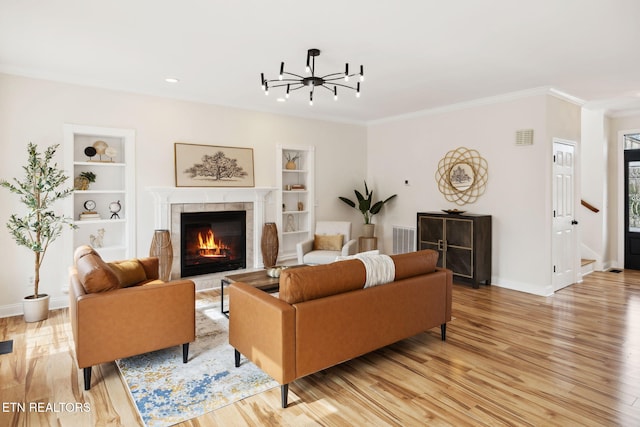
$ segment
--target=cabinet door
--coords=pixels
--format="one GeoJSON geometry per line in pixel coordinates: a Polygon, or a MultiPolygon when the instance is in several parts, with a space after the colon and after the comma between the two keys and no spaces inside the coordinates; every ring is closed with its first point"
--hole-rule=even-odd
{"type": "Polygon", "coordinates": [[[473,221],[464,219],[451,219],[447,218],[445,223],[446,245],[446,267],[452,270],[455,274],[469,278],[473,278],[473,221]]]}
{"type": "Polygon", "coordinates": [[[420,250],[427,249],[431,249],[437,251],[439,255],[437,263],[437,267],[443,267],[444,263],[444,255],[442,251],[444,238],[444,219],[437,217],[430,217],[424,216],[420,218],[419,237],[420,241],[418,246],[420,250]]]}

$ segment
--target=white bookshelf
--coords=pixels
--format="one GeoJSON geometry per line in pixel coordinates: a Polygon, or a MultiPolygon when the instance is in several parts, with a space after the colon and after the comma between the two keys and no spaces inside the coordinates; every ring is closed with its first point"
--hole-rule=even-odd
{"type": "Polygon", "coordinates": [[[98,236],[100,229],[105,229],[101,247],[94,247],[105,260],[109,261],[134,257],[136,253],[135,224],[136,213],[135,204],[135,131],[130,129],[109,128],[69,124],[64,124],[64,148],[65,168],[71,182],[83,172],[93,172],[96,176],[96,181],[86,190],[75,190],[73,196],[68,199],[65,209],[67,215],[73,218],[77,229],[67,235],[65,244],[71,266],[73,253],[76,247],[85,244],[91,244],[91,236],[98,236]],[[92,146],[97,141],[103,141],[116,152],[110,157],[104,154],[91,157],[85,154],[85,149],[92,146]],[[80,214],[86,210],[84,206],[88,200],[94,201],[96,206],[94,210],[100,215],[100,219],[80,220],[80,214]],[[119,202],[121,207],[116,217],[108,207],[112,202],[119,202]]]}
{"type": "Polygon", "coordinates": [[[280,246],[278,260],[284,261],[296,258],[296,244],[313,237],[315,222],[315,147],[311,146],[283,145],[278,145],[276,151],[276,221],[280,246]],[[293,157],[297,156],[295,169],[287,169],[287,156],[293,157]]]}

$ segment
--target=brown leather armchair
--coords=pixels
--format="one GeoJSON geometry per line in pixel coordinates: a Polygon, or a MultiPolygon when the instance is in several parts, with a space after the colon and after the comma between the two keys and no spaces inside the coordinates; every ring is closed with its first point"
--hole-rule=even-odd
{"type": "Polygon", "coordinates": [[[158,281],[158,258],[152,257],[106,264],[90,246],[81,246],[74,253],[74,267],[70,268],[69,311],[75,346],[75,351],[78,367],[84,369],[84,389],[89,391],[91,384],[91,367],[97,364],[182,344],[184,364],[188,359],[189,343],[195,341],[195,283],[190,280],[177,280],[166,282],[158,281]]]}

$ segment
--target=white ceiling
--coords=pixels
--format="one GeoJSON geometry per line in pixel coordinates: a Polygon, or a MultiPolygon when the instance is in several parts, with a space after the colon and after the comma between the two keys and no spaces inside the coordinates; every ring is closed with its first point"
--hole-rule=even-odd
{"type": "Polygon", "coordinates": [[[639,0],[350,0],[299,1],[293,0],[187,0],[183,1],[149,0],[0,0],[0,72],[256,110],[361,123],[508,93],[549,86],[612,113],[640,109],[639,0]],[[286,103],[275,102],[279,91],[273,88],[267,98],[260,89],[260,73],[276,79],[281,60],[289,71],[303,75],[308,48],[318,48],[323,52],[316,60],[317,75],[342,71],[346,61],[354,69],[363,63],[366,76],[359,99],[344,91],[336,103],[328,91],[316,92],[313,108],[309,106],[307,89],[296,91],[286,103]],[[171,85],[163,80],[170,75],[181,80],[171,85]]]}

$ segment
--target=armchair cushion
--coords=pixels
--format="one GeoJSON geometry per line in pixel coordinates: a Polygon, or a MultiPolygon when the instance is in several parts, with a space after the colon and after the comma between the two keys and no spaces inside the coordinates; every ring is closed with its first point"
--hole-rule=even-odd
{"type": "Polygon", "coordinates": [[[342,248],[344,239],[344,235],[340,234],[332,235],[321,235],[315,234],[314,239],[313,250],[321,250],[340,251],[342,248]]]}
{"type": "Polygon", "coordinates": [[[120,283],[117,277],[113,271],[94,250],[82,252],[76,260],[76,267],[79,279],[86,293],[91,293],[102,292],[120,288],[120,283]]]}
{"type": "Polygon", "coordinates": [[[119,283],[119,287],[127,287],[138,284],[147,280],[145,271],[141,263],[136,259],[127,260],[108,263],[107,264],[112,270],[117,278],[119,283]]]}

